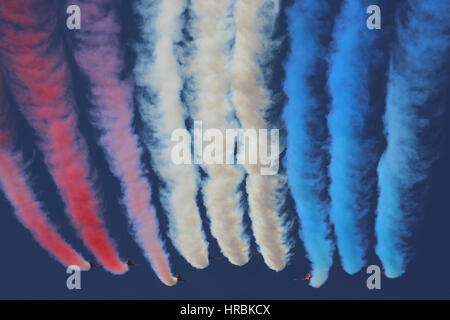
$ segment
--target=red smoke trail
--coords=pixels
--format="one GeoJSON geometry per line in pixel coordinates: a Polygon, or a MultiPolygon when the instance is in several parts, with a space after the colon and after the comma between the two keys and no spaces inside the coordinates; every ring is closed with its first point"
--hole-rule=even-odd
{"type": "Polygon", "coordinates": [[[0,76],[0,185],[14,208],[15,215],[24,226],[29,229],[39,244],[49,252],[60,262],[66,266],[73,265],[77,265],[83,270],[87,270],[90,268],[89,264],[64,241],[49,222],[44,212],[42,212],[40,204],[35,198],[32,191],[27,185],[27,178],[24,168],[23,160],[20,154],[14,153],[11,139],[11,134],[7,128],[6,121],[6,116],[8,113],[8,106],[6,101],[2,84],[2,79],[0,76]]]}
{"type": "Polygon", "coordinates": [[[50,7],[48,3],[40,1],[10,0],[1,0],[0,5],[0,28],[2,32],[0,36],[1,57],[11,84],[11,88],[24,114],[41,138],[41,146],[48,166],[60,191],[67,208],[67,212],[83,240],[104,267],[114,273],[122,273],[127,271],[127,266],[119,258],[115,248],[100,217],[100,211],[94,188],[89,178],[89,169],[86,146],[77,129],[77,118],[71,93],[71,78],[61,42],[55,33],[56,24],[55,9],[50,7]]]}
{"type": "Polygon", "coordinates": [[[114,6],[104,6],[111,5],[113,1],[90,0],[89,2],[70,2],[80,6],[83,17],[83,28],[75,33],[77,51],[75,56],[78,63],[91,82],[93,101],[96,107],[94,111],[96,124],[104,132],[100,141],[107,154],[108,160],[114,173],[119,177],[123,188],[125,202],[130,220],[134,228],[136,240],[141,247],[161,281],[168,285],[173,285],[178,281],[171,274],[166,253],[158,236],[158,223],[155,210],[150,204],[151,196],[150,186],[144,175],[140,160],[142,152],[138,144],[138,138],[133,132],[132,126],[133,114],[133,88],[131,82],[121,80],[119,75],[123,68],[123,58],[120,51],[118,35],[121,30],[116,19],[114,6]]]}

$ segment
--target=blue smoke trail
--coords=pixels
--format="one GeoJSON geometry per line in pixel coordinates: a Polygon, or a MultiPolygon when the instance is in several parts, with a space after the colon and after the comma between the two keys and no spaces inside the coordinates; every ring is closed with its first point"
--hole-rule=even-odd
{"type": "MultiPolygon", "coordinates": [[[[323,96],[315,91],[316,84],[314,79],[320,71],[320,65],[324,66],[327,49],[322,43],[326,37],[331,35],[332,25],[325,22],[331,15],[331,2],[310,0],[296,2],[287,12],[291,45],[291,53],[285,65],[286,77],[284,88],[289,100],[283,111],[283,118],[286,124],[287,134],[286,170],[291,191],[301,223],[300,237],[302,238],[308,257],[312,265],[312,277],[310,283],[312,287],[319,287],[327,280],[329,270],[332,264],[333,244],[329,238],[330,230],[327,220],[328,202],[327,195],[326,152],[324,146],[328,134],[324,125],[325,117],[325,104],[323,96]]],[[[322,90],[326,85],[322,83],[322,90]]]]}
{"type": "Polygon", "coordinates": [[[437,157],[434,149],[436,134],[440,131],[439,118],[447,107],[441,96],[444,90],[448,90],[449,77],[447,61],[449,52],[450,28],[448,17],[450,13],[450,5],[449,1],[412,0],[405,2],[406,16],[405,21],[398,19],[398,44],[394,49],[390,67],[385,119],[385,128],[388,145],[378,166],[380,196],[378,203],[376,227],[377,244],[376,251],[384,266],[386,276],[394,278],[403,274],[410,255],[407,249],[407,239],[410,234],[414,215],[419,208],[421,191],[417,192],[420,187],[426,184],[433,161],[437,157]]]}
{"type": "Polygon", "coordinates": [[[366,9],[373,1],[369,0],[356,1],[345,0],[342,5],[341,12],[336,21],[334,34],[333,49],[330,59],[330,71],[328,81],[329,90],[332,100],[328,121],[328,126],[331,138],[330,151],[331,159],[329,170],[331,182],[329,191],[331,199],[330,218],[334,226],[338,250],[340,255],[344,270],[350,274],[354,274],[364,266],[368,240],[365,236],[363,225],[371,211],[370,201],[374,196],[376,189],[376,168],[379,158],[377,150],[377,137],[370,134],[369,129],[377,108],[370,102],[370,85],[369,80],[372,75],[374,65],[382,60],[377,57],[381,51],[373,45],[381,31],[377,30],[369,30],[366,25],[367,18],[366,9]]]}

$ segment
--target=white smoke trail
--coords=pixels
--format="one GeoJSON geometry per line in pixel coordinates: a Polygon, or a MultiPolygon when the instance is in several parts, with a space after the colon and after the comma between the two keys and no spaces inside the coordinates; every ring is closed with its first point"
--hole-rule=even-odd
{"type": "Polygon", "coordinates": [[[163,197],[162,202],[168,214],[169,220],[169,231],[172,242],[177,249],[191,265],[197,268],[205,268],[208,264],[207,243],[203,234],[201,220],[196,202],[197,184],[198,178],[193,165],[177,165],[172,162],[171,155],[172,146],[171,135],[174,130],[185,127],[185,111],[180,96],[183,84],[180,74],[180,68],[177,60],[175,42],[180,41],[182,37],[182,20],[181,16],[186,7],[186,0],[158,1],[137,1],[135,10],[141,19],[142,42],[137,48],[137,61],[135,71],[136,81],[141,90],[138,96],[141,114],[144,124],[145,143],[153,158],[153,164],[164,184],[163,197]]]}
{"type": "MultiPolygon", "coordinates": [[[[279,10],[279,0],[237,0],[234,8],[236,34],[231,70],[232,101],[243,129],[258,129],[267,128],[268,124],[265,120],[266,111],[271,107],[272,103],[271,95],[264,82],[264,72],[262,64],[271,54],[278,44],[270,39],[279,10]]],[[[285,267],[288,253],[290,248],[286,240],[287,228],[282,218],[280,211],[286,183],[285,177],[280,175],[260,176],[260,165],[245,165],[248,175],[246,183],[253,231],[257,243],[267,265],[273,270],[280,271],[285,267]]]]}
{"type": "MultiPolygon", "coordinates": [[[[204,131],[213,128],[219,130],[224,138],[227,128],[236,128],[237,125],[233,119],[233,110],[228,94],[230,87],[229,60],[231,52],[230,43],[234,35],[232,27],[232,17],[231,12],[233,1],[229,0],[214,1],[192,0],[192,8],[195,16],[193,24],[194,29],[193,33],[196,50],[195,56],[190,66],[190,74],[194,76],[198,92],[194,97],[194,102],[191,108],[191,114],[195,120],[201,120],[204,131]]],[[[231,263],[241,266],[248,262],[249,242],[244,233],[243,218],[243,211],[239,203],[239,194],[236,190],[243,179],[243,170],[238,167],[228,164],[203,164],[203,168],[209,175],[202,188],[205,202],[211,224],[211,233],[216,238],[223,253],[231,263]]]]}

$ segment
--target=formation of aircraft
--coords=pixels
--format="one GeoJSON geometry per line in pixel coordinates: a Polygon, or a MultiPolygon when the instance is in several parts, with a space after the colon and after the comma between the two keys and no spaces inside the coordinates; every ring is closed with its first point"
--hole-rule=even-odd
{"type": "MultiPolygon", "coordinates": [[[[136,264],[131,261],[131,259],[128,259],[124,262],[129,266],[139,267],[143,265],[141,264],[136,264]]],[[[295,281],[308,281],[311,279],[311,275],[309,272],[304,278],[299,278],[293,280],[295,281]]],[[[176,274],[176,278],[178,282],[188,282],[188,280],[184,279],[180,274],[176,274]]],[[[90,260],[88,260],[88,264],[89,263],[91,268],[102,267],[98,264],[97,264],[90,260]]],[[[209,256],[209,259],[219,261],[217,260],[221,260],[224,258],[218,257],[209,256]]],[[[251,255],[255,255],[260,254],[257,252],[250,252],[251,255]]],[[[295,260],[295,258],[289,258],[289,260],[295,260]]]]}
{"type": "MultiPolygon", "coordinates": [[[[295,281],[309,281],[311,278],[311,274],[309,271],[306,276],[303,278],[297,278],[293,280],[295,281]]],[[[130,259],[128,259],[124,262],[129,266],[138,267],[142,266],[142,264],[137,264],[133,263],[130,259]]],[[[91,268],[96,268],[101,267],[101,265],[97,264],[91,260],[87,260],[91,268]]],[[[180,274],[176,274],[176,278],[178,282],[189,282],[189,280],[184,279],[180,274]]],[[[221,257],[217,257],[209,256],[209,259],[217,261],[224,259],[221,257]]],[[[261,254],[258,252],[250,252],[250,255],[256,255],[261,254]]],[[[290,258],[287,260],[295,260],[295,258],[290,258]]],[[[339,267],[343,268],[343,266],[339,264],[339,267]]],[[[384,273],[385,269],[381,271],[384,273]]],[[[368,266],[364,266],[363,268],[364,268],[368,266]]]]}
{"type": "MultiPolygon", "coordinates": [[[[311,278],[311,274],[309,271],[306,276],[303,278],[297,278],[293,280],[295,281],[309,281],[311,278]]],[[[137,264],[133,263],[130,259],[128,259],[124,262],[129,266],[133,266],[138,267],[142,266],[142,264],[137,264]]],[[[91,268],[94,268],[101,267],[101,265],[95,263],[91,260],[88,260],[88,264],[89,263],[91,268]]],[[[178,282],[187,282],[189,281],[185,279],[179,274],[175,276],[178,282]]],[[[224,258],[218,257],[209,256],[209,259],[214,260],[221,260],[224,258]]],[[[260,254],[257,252],[250,252],[251,255],[255,255],[260,254]]],[[[289,260],[295,260],[295,258],[289,258],[289,260]]],[[[339,265],[340,268],[344,267],[341,265],[339,265]]]]}

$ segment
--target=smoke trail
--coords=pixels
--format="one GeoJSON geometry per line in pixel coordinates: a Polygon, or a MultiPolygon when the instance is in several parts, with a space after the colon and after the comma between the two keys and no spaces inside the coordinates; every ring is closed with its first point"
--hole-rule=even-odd
{"type": "Polygon", "coordinates": [[[327,156],[325,148],[329,134],[323,124],[326,119],[326,97],[321,93],[325,88],[325,58],[327,51],[326,41],[332,32],[332,24],[324,23],[332,16],[330,1],[305,0],[296,2],[287,12],[288,18],[289,32],[291,39],[291,53],[285,66],[286,72],[286,78],[284,89],[288,96],[289,100],[284,109],[283,114],[287,130],[287,141],[286,168],[290,189],[295,202],[301,225],[300,236],[304,243],[305,249],[312,266],[310,285],[314,287],[319,287],[327,280],[329,270],[332,264],[333,244],[329,238],[330,228],[327,221],[328,217],[329,203],[327,192],[328,185],[326,167],[327,156]],[[318,91],[318,86],[323,89],[318,91]]]}
{"type": "MultiPolygon", "coordinates": [[[[265,74],[262,65],[270,58],[278,42],[270,40],[279,10],[279,2],[270,0],[263,1],[255,0],[237,0],[234,8],[236,33],[233,56],[231,63],[232,102],[243,129],[256,129],[267,128],[268,124],[265,120],[266,112],[272,105],[272,98],[264,82],[265,74]]],[[[285,177],[280,175],[266,176],[260,176],[260,165],[245,165],[248,175],[246,182],[252,227],[256,241],[267,265],[273,270],[278,271],[282,270],[286,264],[286,259],[290,248],[286,239],[287,229],[280,211],[285,183],[285,177]]]]}
{"type": "Polygon", "coordinates": [[[22,157],[18,152],[14,152],[12,142],[12,135],[7,128],[7,123],[8,107],[2,82],[2,78],[0,75],[0,185],[14,208],[14,213],[19,221],[32,233],[37,242],[53,256],[57,260],[65,266],[77,265],[83,270],[88,270],[90,266],[69,244],[64,241],[55,229],[50,223],[45,213],[41,210],[41,205],[35,198],[33,192],[27,185],[27,177],[22,157]]]}
{"type": "Polygon", "coordinates": [[[140,110],[144,124],[144,140],[154,160],[153,164],[165,185],[163,203],[169,218],[169,232],[174,245],[190,264],[197,268],[205,268],[208,264],[207,243],[202,230],[201,220],[196,202],[197,184],[198,179],[193,166],[189,164],[175,165],[171,158],[171,151],[174,144],[171,140],[171,136],[175,129],[185,128],[185,111],[180,96],[183,85],[177,60],[175,43],[181,40],[182,22],[181,15],[186,7],[186,0],[159,1],[137,1],[135,9],[141,20],[142,43],[136,46],[137,54],[137,61],[135,71],[137,85],[139,86],[138,98],[140,106],[140,110]]]}
{"type": "Polygon", "coordinates": [[[67,212],[84,242],[106,269],[114,273],[122,273],[127,271],[127,265],[121,262],[114,246],[100,217],[100,207],[92,183],[89,178],[89,167],[85,142],[77,130],[77,118],[71,93],[71,80],[60,39],[55,33],[57,18],[53,15],[54,9],[38,1],[20,1],[1,1],[0,6],[0,23],[2,31],[0,44],[2,61],[7,70],[12,91],[25,116],[42,139],[40,145],[44,153],[46,162],[67,207],[67,212]]]}
{"type": "MultiPolygon", "coordinates": [[[[230,43],[233,37],[231,8],[233,0],[214,1],[192,0],[192,6],[195,17],[193,24],[196,49],[190,72],[194,75],[195,81],[199,91],[194,97],[194,102],[190,109],[194,120],[202,120],[203,130],[214,129],[225,138],[227,128],[238,128],[233,118],[233,109],[228,97],[230,82],[228,64],[230,56],[230,43]]],[[[231,263],[241,266],[248,262],[248,251],[249,247],[248,238],[244,235],[243,218],[243,211],[239,203],[239,194],[236,190],[243,179],[243,173],[241,169],[229,164],[204,164],[203,167],[209,176],[202,187],[204,198],[211,224],[211,233],[216,238],[223,253],[231,263]]],[[[205,143],[205,150],[209,145],[205,143]]]]}
{"type": "Polygon", "coordinates": [[[408,261],[407,242],[415,213],[419,211],[423,192],[421,186],[426,184],[433,161],[437,156],[435,148],[436,136],[441,131],[439,122],[443,112],[448,106],[441,98],[448,89],[449,77],[448,68],[444,67],[448,61],[450,37],[450,27],[448,19],[450,12],[450,4],[446,1],[422,1],[412,0],[404,3],[406,7],[401,9],[406,13],[406,20],[399,19],[397,45],[393,51],[389,74],[388,92],[386,102],[385,129],[388,145],[378,166],[379,182],[379,196],[376,225],[377,244],[376,251],[382,262],[387,276],[393,278],[402,275],[408,261]]]}
{"type": "Polygon", "coordinates": [[[107,158],[114,173],[121,179],[124,195],[124,199],[130,220],[135,232],[135,237],[160,279],[167,285],[173,285],[178,281],[171,274],[167,257],[158,234],[158,223],[155,210],[150,204],[151,196],[150,186],[144,176],[140,160],[142,152],[138,144],[138,138],[132,131],[133,108],[133,88],[131,82],[123,80],[119,76],[124,67],[122,53],[119,48],[119,37],[120,28],[117,21],[116,8],[111,0],[96,0],[87,2],[72,1],[71,3],[79,5],[83,16],[83,28],[75,33],[76,45],[75,57],[82,70],[90,79],[93,96],[95,123],[103,132],[100,142],[107,154],[107,158]]]}
{"type": "Polygon", "coordinates": [[[377,30],[369,30],[366,25],[366,9],[372,1],[351,1],[345,0],[342,6],[341,12],[336,21],[334,35],[333,52],[330,58],[330,70],[328,84],[332,100],[328,123],[331,139],[330,150],[331,160],[329,171],[331,181],[330,188],[331,203],[330,218],[334,225],[337,243],[344,270],[352,275],[360,270],[366,262],[365,258],[368,242],[363,225],[371,211],[370,204],[377,200],[374,196],[376,188],[376,168],[379,158],[377,150],[377,136],[371,134],[370,127],[373,122],[377,112],[382,113],[371,103],[369,78],[382,67],[375,65],[380,63],[382,59],[377,59],[380,49],[374,48],[374,43],[381,31],[377,30]]]}

